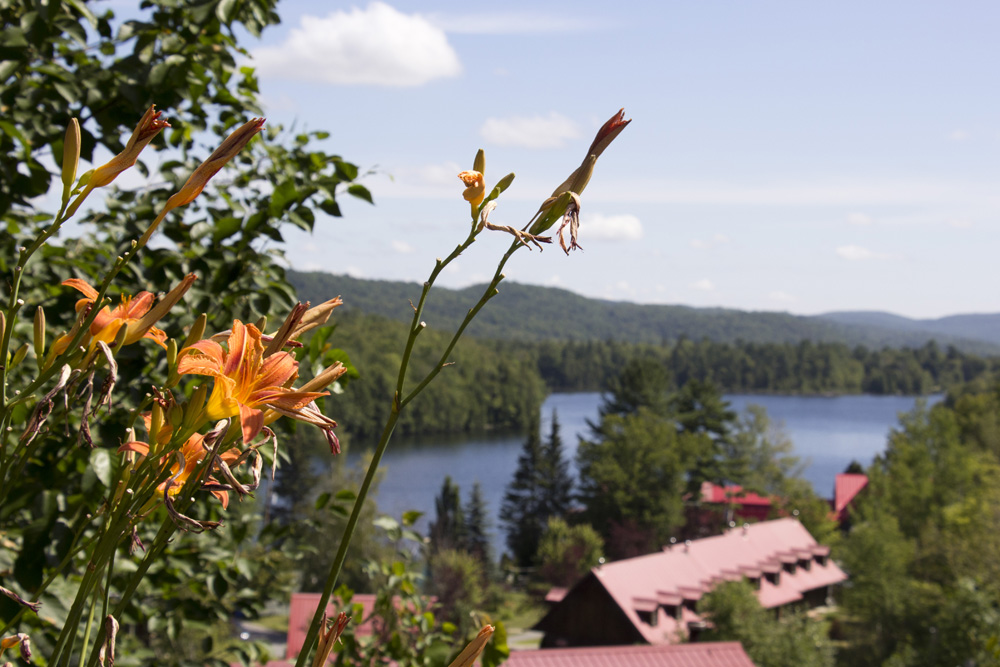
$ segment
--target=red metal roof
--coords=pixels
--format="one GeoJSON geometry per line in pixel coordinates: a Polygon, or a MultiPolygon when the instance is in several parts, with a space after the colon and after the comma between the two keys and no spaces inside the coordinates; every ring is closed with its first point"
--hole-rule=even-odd
{"type": "Polygon", "coordinates": [[[510,667],[755,667],[739,642],[721,642],[648,646],[618,646],[512,651],[508,660],[504,664],[510,667]]]}
{"type": "MultiPolygon", "coordinates": [[[[303,644],[310,624],[315,613],[321,597],[321,593],[293,593],[289,607],[289,618],[286,651],[286,659],[293,659],[297,657],[303,644]]],[[[351,607],[359,602],[363,607],[362,618],[369,618],[374,607],[375,595],[369,594],[355,594],[351,601],[351,605],[341,605],[339,599],[333,597],[327,607],[327,615],[332,618],[341,611],[351,614],[351,607]]],[[[355,627],[355,635],[362,636],[371,634],[372,630],[370,621],[355,627]]]]}
{"type": "Polygon", "coordinates": [[[771,608],[800,600],[806,592],[844,581],[847,577],[833,561],[823,557],[808,561],[809,567],[799,567],[798,554],[816,553],[818,544],[797,519],[787,517],[731,529],[722,535],[676,544],[657,553],[605,564],[591,570],[594,575],[649,644],[669,644],[688,634],[688,619],[678,619],[662,611],[656,615],[655,624],[651,625],[640,619],[638,611],[649,612],[648,600],[680,597],[695,601],[711,587],[710,582],[725,580],[724,572],[761,570],[777,575],[777,584],[761,579],[758,596],[763,607],[771,608]],[[795,572],[783,571],[781,564],[783,559],[795,572]]]}
{"type": "Polygon", "coordinates": [[[841,519],[844,511],[854,498],[868,483],[868,478],[865,474],[847,473],[836,474],[835,480],[834,495],[834,511],[841,519]]]}
{"type": "Polygon", "coordinates": [[[701,500],[706,503],[725,504],[730,503],[747,506],[755,505],[764,506],[771,506],[771,501],[770,497],[761,496],[754,492],[743,492],[742,487],[738,485],[729,485],[724,487],[708,482],[703,482],[701,489],[701,500]]]}

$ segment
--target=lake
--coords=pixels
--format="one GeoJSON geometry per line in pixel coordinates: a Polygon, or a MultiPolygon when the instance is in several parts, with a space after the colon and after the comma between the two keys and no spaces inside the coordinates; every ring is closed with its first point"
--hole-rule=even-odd
{"type": "MultiPolygon", "coordinates": [[[[495,548],[503,544],[501,528],[496,518],[506,486],[512,478],[525,435],[507,434],[475,437],[445,436],[410,438],[396,437],[390,443],[381,463],[385,472],[376,500],[380,512],[398,517],[406,510],[418,510],[426,513],[417,526],[424,535],[434,514],[434,500],[447,474],[460,486],[465,501],[475,481],[480,482],[493,522],[492,528],[495,548]]],[[[811,396],[726,395],[733,409],[741,413],[750,403],[763,406],[773,422],[781,425],[794,444],[796,453],[805,464],[804,476],[823,498],[832,495],[834,477],[854,459],[866,466],[884,449],[889,431],[898,424],[898,414],[911,411],[920,399],[913,397],[857,395],[829,397],[811,396]]],[[[589,434],[588,420],[597,421],[600,393],[551,394],[543,405],[541,432],[544,438],[549,433],[551,414],[556,411],[566,454],[573,467],[579,437],[589,434]]],[[[361,452],[352,451],[347,454],[349,463],[356,464],[361,452]]],[[[940,395],[924,398],[930,405],[940,400],[940,395]]]]}

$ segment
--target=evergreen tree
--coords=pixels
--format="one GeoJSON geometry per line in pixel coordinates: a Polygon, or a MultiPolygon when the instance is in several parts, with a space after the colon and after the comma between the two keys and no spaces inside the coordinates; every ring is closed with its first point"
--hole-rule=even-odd
{"type": "Polygon", "coordinates": [[[518,464],[513,478],[507,487],[501,507],[500,518],[506,529],[506,540],[507,546],[515,562],[523,568],[533,564],[541,535],[545,525],[545,520],[542,516],[542,507],[543,489],[539,472],[542,468],[543,454],[539,433],[539,425],[537,415],[529,429],[529,433],[518,459],[518,464]]]}
{"type": "Polygon", "coordinates": [[[540,509],[546,523],[552,517],[565,518],[569,511],[572,500],[573,480],[569,472],[569,464],[564,454],[557,413],[553,410],[549,435],[541,449],[541,480],[542,494],[540,509]]]}
{"type": "Polygon", "coordinates": [[[481,484],[476,480],[469,497],[467,506],[465,538],[462,547],[486,567],[492,562],[492,556],[490,544],[489,519],[487,504],[483,496],[481,484]]]}
{"type": "Polygon", "coordinates": [[[737,417],[723,397],[719,388],[711,382],[692,379],[669,399],[668,409],[676,424],[678,432],[692,434],[703,438],[706,445],[699,449],[696,460],[688,476],[688,491],[697,497],[704,481],[721,484],[738,481],[746,465],[745,461],[727,456],[731,451],[732,429],[737,417]]]}
{"type": "Polygon", "coordinates": [[[450,476],[446,476],[444,480],[440,494],[435,498],[436,518],[429,528],[429,535],[432,554],[447,549],[457,549],[462,547],[466,538],[466,524],[464,512],[462,507],[459,488],[452,480],[450,476]]]}

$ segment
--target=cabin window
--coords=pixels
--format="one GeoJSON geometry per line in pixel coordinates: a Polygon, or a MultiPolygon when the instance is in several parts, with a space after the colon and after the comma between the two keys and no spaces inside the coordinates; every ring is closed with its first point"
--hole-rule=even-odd
{"type": "Polygon", "coordinates": [[[776,572],[772,573],[769,572],[764,575],[767,581],[772,584],[776,586],[780,585],[780,572],[776,572]]]}
{"type": "Polygon", "coordinates": [[[646,611],[638,610],[637,613],[640,620],[650,626],[655,627],[658,622],[658,610],[655,609],[651,611],[646,611]]]}
{"type": "Polygon", "coordinates": [[[815,562],[817,563],[821,566],[825,566],[826,564],[826,556],[822,555],[816,555],[815,558],[815,562]]]}
{"type": "Polygon", "coordinates": [[[748,579],[750,583],[755,589],[759,590],[761,585],[761,578],[759,577],[752,577],[748,579]]]}
{"type": "Polygon", "coordinates": [[[680,620],[681,616],[681,605],[663,605],[663,609],[665,614],[678,620],[680,620]]]}
{"type": "Polygon", "coordinates": [[[683,606],[693,612],[697,612],[696,606],[698,601],[690,599],[685,599],[683,602],[683,606]]]}
{"type": "Polygon", "coordinates": [[[783,569],[790,574],[795,574],[796,570],[796,563],[783,563],[783,569]]]}

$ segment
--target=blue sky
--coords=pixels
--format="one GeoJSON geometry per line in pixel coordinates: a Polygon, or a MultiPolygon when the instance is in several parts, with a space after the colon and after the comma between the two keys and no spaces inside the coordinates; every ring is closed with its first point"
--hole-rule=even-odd
{"type": "MultiPolygon", "coordinates": [[[[990,2],[677,2],[333,3],[284,0],[278,8],[284,22],[250,45],[270,121],[332,131],[328,147],[374,173],[365,178],[377,205],[344,201],[344,219],[323,219],[312,236],[290,233],[286,250],[292,266],[372,278],[423,281],[434,262],[465,236],[467,211],[456,172],[469,168],[477,148],[486,149],[488,186],[510,170],[518,176],[490,221],[520,226],[581,159],[597,127],[621,107],[633,121],[601,158],[583,200],[580,243],[586,251],[566,257],[558,248],[519,253],[505,272],[511,281],[567,288],[584,295],[608,299],[814,314],[832,310],[886,310],[913,317],[1000,311],[996,258],[1000,243],[1000,39],[1000,5],[990,2]]],[[[484,237],[441,282],[455,288],[487,280],[508,238],[484,237]]]]}

